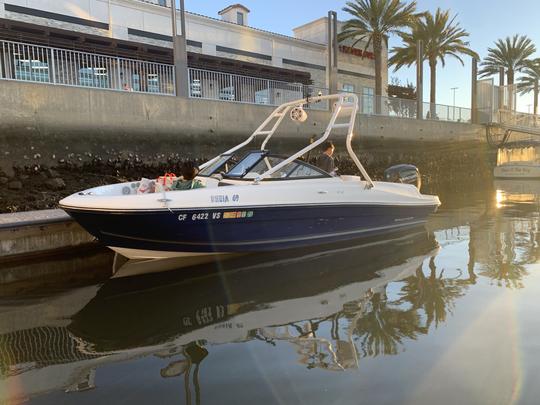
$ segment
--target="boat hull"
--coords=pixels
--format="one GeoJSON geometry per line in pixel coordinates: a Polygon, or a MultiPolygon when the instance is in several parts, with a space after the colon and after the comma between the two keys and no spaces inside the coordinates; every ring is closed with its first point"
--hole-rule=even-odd
{"type": "Polygon", "coordinates": [[[128,255],[135,254],[137,258],[148,257],[169,257],[189,254],[228,253],[241,253],[284,249],[343,241],[360,237],[376,235],[415,226],[425,222],[429,214],[436,210],[436,205],[408,206],[368,205],[345,205],[309,206],[293,206],[243,207],[235,209],[197,209],[134,211],[116,211],[63,208],[89,232],[107,246],[128,255]]]}

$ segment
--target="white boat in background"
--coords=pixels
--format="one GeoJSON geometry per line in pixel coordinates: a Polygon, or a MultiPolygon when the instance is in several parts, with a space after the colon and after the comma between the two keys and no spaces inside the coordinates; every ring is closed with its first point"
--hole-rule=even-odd
{"type": "Polygon", "coordinates": [[[408,166],[406,176],[397,179],[401,183],[373,182],[352,149],[353,130],[358,110],[358,97],[353,94],[339,94],[298,100],[278,106],[247,140],[202,165],[198,178],[205,188],[144,194],[135,194],[133,182],[97,187],[74,194],[62,200],[59,205],[89,232],[116,252],[133,259],[267,251],[339,242],[361,237],[391,232],[425,223],[428,217],[441,204],[437,196],[423,195],[415,185],[405,184],[411,171],[408,166]],[[320,101],[334,102],[333,113],[322,137],[291,156],[278,155],[267,150],[267,145],[286,116],[299,123],[305,122],[307,117],[304,105],[320,101]],[[334,176],[302,160],[302,157],[328,139],[333,131],[346,130],[346,148],[362,176],[334,176]],[[264,139],[259,148],[237,153],[261,135],[264,139]]]}
{"type": "Polygon", "coordinates": [[[540,179],[540,146],[531,145],[527,146],[499,148],[497,156],[497,165],[494,169],[494,177],[501,179],[531,179],[536,178],[540,179]]]}
{"type": "Polygon", "coordinates": [[[536,178],[540,179],[540,163],[530,162],[511,162],[498,166],[494,167],[494,177],[498,178],[507,179],[527,179],[536,178]]]}

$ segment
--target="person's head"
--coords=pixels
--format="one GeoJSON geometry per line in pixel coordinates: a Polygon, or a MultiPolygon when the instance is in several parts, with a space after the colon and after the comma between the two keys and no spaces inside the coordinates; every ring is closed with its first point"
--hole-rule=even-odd
{"type": "Polygon", "coordinates": [[[198,173],[198,167],[192,162],[185,162],[182,167],[181,170],[181,174],[184,180],[189,181],[194,179],[198,173]]]}
{"type": "Polygon", "coordinates": [[[334,152],[335,147],[333,143],[330,141],[325,141],[322,146],[323,152],[329,156],[332,156],[334,152]]]}

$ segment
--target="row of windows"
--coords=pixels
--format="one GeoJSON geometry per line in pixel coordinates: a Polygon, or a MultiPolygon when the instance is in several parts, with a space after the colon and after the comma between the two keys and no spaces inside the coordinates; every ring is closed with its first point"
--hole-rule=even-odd
{"type": "MultiPolygon", "coordinates": [[[[69,66],[68,71],[59,70],[57,75],[66,77],[67,84],[74,84],[82,86],[105,88],[110,88],[110,73],[106,67],[83,67],[69,66]]],[[[16,59],[14,67],[15,75],[15,79],[42,82],[50,82],[49,64],[40,60],[16,59]]],[[[141,91],[140,75],[136,73],[127,73],[121,72],[120,75],[123,79],[123,90],[141,91]]],[[[160,92],[160,77],[156,74],[146,73],[147,91],[152,92],[160,92]]]]}

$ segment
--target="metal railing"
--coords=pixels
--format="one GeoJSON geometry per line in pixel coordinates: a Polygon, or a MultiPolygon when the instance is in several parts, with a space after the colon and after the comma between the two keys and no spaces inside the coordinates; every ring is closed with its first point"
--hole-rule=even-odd
{"type": "Polygon", "coordinates": [[[503,125],[519,127],[524,128],[536,128],[540,127],[540,117],[537,115],[510,110],[504,109],[499,109],[498,114],[498,123],[503,125]]]}
{"type": "Polygon", "coordinates": [[[446,105],[441,104],[423,103],[423,110],[424,118],[430,120],[436,120],[458,122],[470,123],[472,116],[471,110],[472,109],[468,108],[446,105]]]}
{"type": "MultiPolygon", "coordinates": [[[[311,85],[270,80],[233,74],[190,68],[189,73],[189,97],[196,98],[244,103],[270,105],[276,106],[286,102],[320,94],[327,95],[328,89],[311,85]]],[[[405,118],[417,118],[417,107],[416,100],[410,100],[391,97],[357,94],[359,101],[359,112],[363,114],[387,116],[405,118]]],[[[467,108],[437,104],[424,103],[423,110],[423,119],[460,122],[471,122],[471,109],[467,108]]],[[[329,105],[325,102],[308,106],[313,109],[327,110],[329,105]]]]}
{"type": "Polygon", "coordinates": [[[171,4],[171,0],[136,0],[136,1],[149,4],[156,5],[164,7],[169,7],[170,9],[171,4]]]}
{"type": "MultiPolygon", "coordinates": [[[[50,84],[167,95],[175,95],[175,74],[173,65],[157,63],[43,46],[0,40],[0,79],[46,83],[50,84]]],[[[188,68],[188,85],[189,97],[222,101],[276,106],[283,103],[316,95],[328,95],[328,89],[311,85],[272,80],[193,68],[188,68]]],[[[359,99],[359,112],[363,114],[408,118],[417,118],[417,101],[369,94],[357,94],[359,99]]],[[[423,119],[462,122],[471,122],[471,109],[437,104],[423,103],[423,119]]],[[[309,109],[328,110],[328,101],[309,105],[309,109]]]]}
{"type": "Polygon", "coordinates": [[[24,81],[62,85],[125,91],[171,95],[175,95],[175,86],[174,67],[170,65],[123,58],[64,49],[7,41],[0,41],[0,79],[24,81]]]}
{"type": "MultiPolygon", "coordinates": [[[[363,95],[359,94],[359,112],[364,114],[416,119],[418,112],[417,104],[416,100],[404,99],[394,97],[367,95],[363,95]]],[[[471,122],[471,108],[466,108],[439,104],[423,103],[423,119],[459,122],[467,123],[471,122]]]]}
{"type": "MultiPolygon", "coordinates": [[[[254,104],[271,105],[276,106],[291,101],[307,97],[309,95],[316,95],[320,91],[322,95],[327,95],[327,90],[305,85],[298,83],[285,82],[226,73],[192,68],[188,68],[189,92],[189,97],[196,98],[254,104]]],[[[310,108],[321,109],[327,109],[327,103],[319,103],[311,106],[310,108]]]]}

